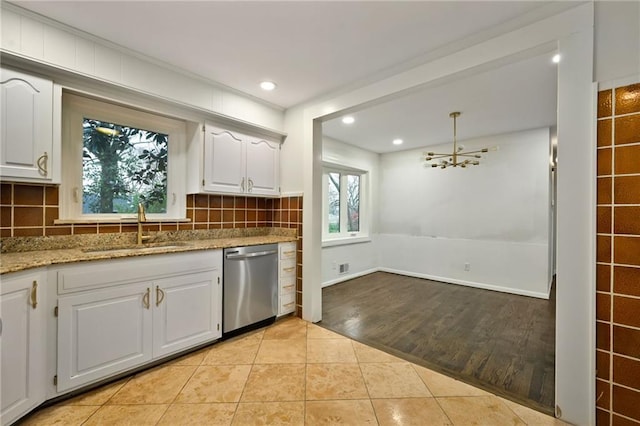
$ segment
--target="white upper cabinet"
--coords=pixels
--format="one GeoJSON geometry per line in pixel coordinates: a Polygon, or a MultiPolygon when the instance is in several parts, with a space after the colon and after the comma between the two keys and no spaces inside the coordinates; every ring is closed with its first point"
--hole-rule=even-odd
{"type": "Polygon", "coordinates": [[[61,89],[49,80],[20,72],[2,68],[0,72],[1,101],[0,134],[0,176],[5,179],[18,181],[56,183],[60,183],[60,159],[61,89]]]}
{"type": "Polygon", "coordinates": [[[266,139],[248,138],[246,142],[246,154],[247,192],[254,195],[279,195],[279,172],[280,144],[266,139]]]}
{"type": "Polygon", "coordinates": [[[247,187],[246,176],[246,145],[244,139],[244,135],[212,126],[206,126],[205,130],[204,153],[204,190],[212,192],[223,192],[240,193],[244,192],[247,187]]]}
{"type": "MultiPolygon", "coordinates": [[[[225,129],[207,124],[205,128],[203,157],[202,162],[202,185],[191,185],[190,192],[205,192],[226,193],[261,196],[279,196],[280,143],[274,140],[256,137],[225,129]]],[[[192,157],[195,161],[199,159],[192,157]]]]}

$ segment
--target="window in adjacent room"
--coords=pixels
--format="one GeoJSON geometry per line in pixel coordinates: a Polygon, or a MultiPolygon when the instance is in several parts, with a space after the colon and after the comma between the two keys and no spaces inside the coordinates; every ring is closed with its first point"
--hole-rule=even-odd
{"type": "Polygon", "coordinates": [[[367,173],[360,171],[325,169],[323,176],[324,190],[323,241],[347,242],[352,239],[367,237],[365,214],[365,202],[364,198],[367,173]]]}
{"type": "Polygon", "coordinates": [[[184,218],[184,176],[180,176],[179,171],[184,175],[184,156],[180,154],[185,138],[185,122],[101,101],[65,93],[63,100],[63,182],[61,194],[61,220],[117,220],[135,217],[139,203],[143,204],[150,219],[175,219],[184,218]]]}

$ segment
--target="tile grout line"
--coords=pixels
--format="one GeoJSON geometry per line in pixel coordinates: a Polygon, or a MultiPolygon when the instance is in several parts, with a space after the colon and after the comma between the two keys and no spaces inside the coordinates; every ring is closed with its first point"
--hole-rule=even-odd
{"type": "MultiPolygon", "coordinates": [[[[613,323],[613,284],[613,268],[615,252],[614,250],[615,238],[614,239],[615,207],[616,203],[615,196],[615,132],[616,123],[615,116],[615,90],[611,89],[612,96],[611,127],[611,133],[610,137],[612,149],[611,152],[611,171],[612,175],[611,182],[611,218],[610,229],[611,233],[610,260],[610,285],[609,292],[610,296],[609,329],[609,356],[608,375],[609,379],[607,385],[609,405],[608,409],[612,411],[613,385],[613,330],[614,332],[613,323]]],[[[612,424],[613,415],[609,415],[609,423],[612,424]]],[[[600,398],[596,395],[596,401],[600,398]]]]}

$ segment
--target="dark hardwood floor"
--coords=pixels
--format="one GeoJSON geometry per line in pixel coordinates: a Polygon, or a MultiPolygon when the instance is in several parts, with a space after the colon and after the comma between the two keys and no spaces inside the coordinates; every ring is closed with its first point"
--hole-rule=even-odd
{"type": "Polygon", "coordinates": [[[542,411],[552,414],[554,403],[555,310],[555,297],[545,300],[479,289],[386,273],[379,272],[328,287],[323,289],[323,319],[319,325],[413,362],[435,370],[542,411]]]}

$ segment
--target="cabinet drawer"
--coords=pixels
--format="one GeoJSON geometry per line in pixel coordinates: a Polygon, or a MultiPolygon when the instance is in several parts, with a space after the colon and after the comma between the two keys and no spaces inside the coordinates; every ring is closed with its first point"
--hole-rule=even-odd
{"type": "Polygon", "coordinates": [[[93,261],[75,265],[62,266],[57,271],[58,293],[62,294],[108,287],[146,280],[150,281],[156,278],[173,276],[189,272],[198,272],[221,268],[222,257],[220,249],[211,251],[156,255],[141,257],[93,261]]]}
{"type": "Polygon", "coordinates": [[[295,259],[288,259],[290,260],[286,260],[280,261],[280,275],[281,277],[288,276],[295,276],[296,268],[296,266],[295,259]]]}
{"type": "Polygon", "coordinates": [[[290,293],[292,294],[282,295],[280,298],[280,312],[278,313],[282,314],[280,315],[296,311],[295,310],[295,293],[290,293]]]}
{"type": "Polygon", "coordinates": [[[289,278],[281,280],[280,287],[280,295],[290,294],[295,292],[295,277],[289,277],[289,278]]]}
{"type": "Polygon", "coordinates": [[[296,257],[296,244],[294,243],[289,243],[285,244],[281,244],[280,249],[280,258],[281,260],[290,259],[295,259],[296,257]]]}

